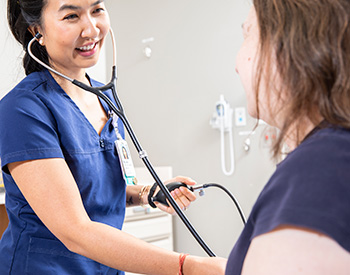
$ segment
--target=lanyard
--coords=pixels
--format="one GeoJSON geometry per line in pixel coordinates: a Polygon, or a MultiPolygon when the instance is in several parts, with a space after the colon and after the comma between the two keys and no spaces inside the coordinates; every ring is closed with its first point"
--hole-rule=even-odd
{"type": "Polygon", "coordinates": [[[127,185],[132,185],[136,184],[137,180],[136,179],[136,175],[133,163],[127,142],[123,139],[118,129],[118,116],[113,112],[110,113],[110,114],[112,118],[112,124],[114,128],[117,138],[115,142],[115,146],[117,150],[120,163],[122,169],[122,173],[125,181],[127,185]]]}

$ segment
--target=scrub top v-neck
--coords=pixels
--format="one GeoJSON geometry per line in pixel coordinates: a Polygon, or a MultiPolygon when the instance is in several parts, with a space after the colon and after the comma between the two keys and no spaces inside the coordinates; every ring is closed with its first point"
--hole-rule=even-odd
{"type": "MultiPolygon", "coordinates": [[[[46,69],[29,75],[0,101],[0,149],[1,161],[6,192],[6,207],[9,218],[9,225],[0,242],[0,274],[123,274],[123,272],[112,269],[69,251],[63,245],[44,225],[33,211],[21,193],[7,169],[7,164],[20,161],[50,158],[63,158],[71,170],[80,192],[84,206],[91,220],[103,223],[121,229],[124,221],[126,188],[119,162],[117,151],[114,145],[116,135],[110,118],[99,134],[73,101],[61,88],[46,69]]],[[[122,124],[119,120],[117,128],[124,138],[124,129],[122,124]]],[[[108,113],[109,107],[101,100],[104,110],[108,113]]],[[[90,79],[92,86],[100,86],[96,81],[90,79]]],[[[106,93],[113,101],[110,91],[106,93]]]]}

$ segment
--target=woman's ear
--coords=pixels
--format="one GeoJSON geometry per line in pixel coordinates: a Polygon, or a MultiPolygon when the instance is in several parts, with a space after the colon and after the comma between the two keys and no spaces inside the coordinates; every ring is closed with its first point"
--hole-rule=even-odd
{"type": "Polygon", "coordinates": [[[40,27],[36,26],[30,26],[29,25],[28,30],[33,36],[34,37],[36,36],[37,37],[39,36],[38,40],[39,44],[43,46],[44,45],[43,36],[40,30],[40,27]],[[38,35],[39,33],[40,35],[40,36],[38,35]]]}

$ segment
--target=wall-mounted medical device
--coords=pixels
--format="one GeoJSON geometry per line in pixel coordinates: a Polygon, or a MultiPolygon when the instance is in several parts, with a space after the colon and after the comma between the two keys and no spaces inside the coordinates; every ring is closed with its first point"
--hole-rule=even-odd
{"type": "Polygon", "coordinates": [[[211,119],[210,120],[210,124],[214,129],[218,129],[220,131],[221,151],[221,165],[223,173],[228,176],[233,175],[235,166],[234,163],[234,150],[233,145],[232,122],[233,110],[230,106],[229,103],[225,100],[223,95],[220,95],[220,99],[216,103],[215,110],[211,119]],[[225,145],[225,134],[228,133],[229,143],[230,164],[230,168],[228,171],[226,168],[225,145]]]}

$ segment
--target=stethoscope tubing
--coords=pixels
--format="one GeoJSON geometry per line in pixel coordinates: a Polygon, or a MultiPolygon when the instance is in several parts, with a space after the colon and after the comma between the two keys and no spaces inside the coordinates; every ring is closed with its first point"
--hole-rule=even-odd
{"type": "Polygon", "coordinates": [[[34,60],[47,69],[55,74],[60,76],[82,89],[92,93],[96,95],[106,102],[106,103],[117,116],[121,119],[138,153],[144,164],[161,190],[165,195],[170,204],[190,232],[200,245],[211,258],[216,256],[195,229],[168,190],[157,174],[148,158],[146,151],[143,150],[126,116],[122,105],[116,93],[117,71],[116,63],[117,63],[116,45],[114,35],[112,29],[110,29],[110,33],[113,46],[113,57],[112,76],[110,82],[105,85],[98,87],[91,87],[77,80],[71,78],[57,71],[46,64],[39,59],[32,53],[31,48],[32,44],[40,39],[41,35],[37,35],[28,43],[28,53],[34,60]],[[102,92],[110,89],[117,106],[102,92]]]}

